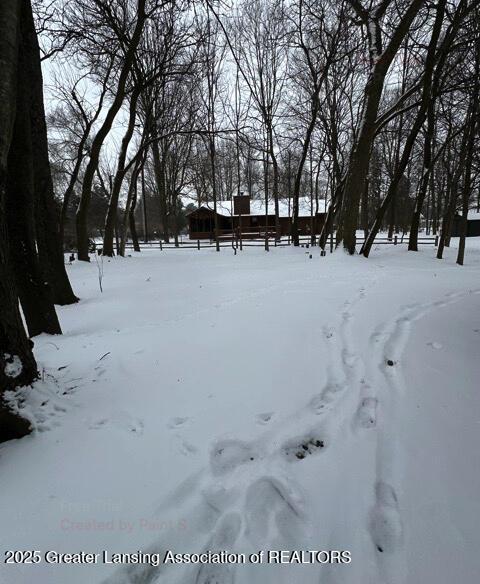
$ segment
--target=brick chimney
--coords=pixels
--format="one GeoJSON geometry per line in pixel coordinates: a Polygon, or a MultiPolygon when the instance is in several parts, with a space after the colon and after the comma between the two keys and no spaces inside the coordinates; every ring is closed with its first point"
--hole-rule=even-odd
{"type": "Polygon", "coordinates": [[[250,195],[242,195],[238,196],[233,196],[233,215],[250,215],[250,195]]]}

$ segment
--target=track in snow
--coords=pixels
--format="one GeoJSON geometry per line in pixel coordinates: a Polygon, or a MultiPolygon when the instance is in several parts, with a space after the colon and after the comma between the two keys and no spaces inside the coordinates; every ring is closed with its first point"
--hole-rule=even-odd
{"type": "MultiPolygon", "coordinates": [[[[295,482],[295,467],[309,457],[321,456],[330,443],[338,438],[339,430],[348,427],[360,438],[355,447],[362,448],[362,433],[375,432],[375,467],[367,470],[371,484],[371,508],[365,519],[365,531],[370,535],[378,566],[378,584],[399,584],[405,581],[405,560],[402,554],[403,532],[401,505],[396,487],[401,481],[395,430],[397,402],[405,391],[401,370],[401,358],[413,324],[431,311],[462,300],[468,293],[451,294],[440,300],[406,307],[370,334],[366,352],[355,346],[353,330],[356,306],[367,298],[367,288],[375,283],[371,280],[359,289],[354,300],[345,302],[338,328],[326,327],[322,329],[328,352],[327,381],[324,387],[299,409],[283,419],[274,418],[271,412],[258,415],[257,422],[266,428],[260,438],[249,442],[233,439],[215,441],[211,446],[209,466],[187,479],[165,503],[163,508],[184,506],[200,492],[200,502],[191,507],[188,517],[192,518],[188,533],[171,535],[154,542],[147,551],[163,554],[168,549],[199,551],[201,541],[205,550],[232,550],[242,537],[257,549],[296,549],[309,535],[308,503],[300,486],[295,482]],[[274,468],[274,474],[267,473],[265,468],[274,468]]],[[[104,584],[145,584],[164,581],[170,567],[162,565],[157,567],[134,566],[121,569],[104,584]]],[[[233,584],[237,566],[198,566],[180,580],[184,584],[233,584]]],[[[171,422],[172,429],[178,429],[186,421],[178,419],[171,422]]],[[[338,582],[329,570],[322,582],[338,582]]],[[[480,289],[469,292],[479,294],[480,289]]]]}

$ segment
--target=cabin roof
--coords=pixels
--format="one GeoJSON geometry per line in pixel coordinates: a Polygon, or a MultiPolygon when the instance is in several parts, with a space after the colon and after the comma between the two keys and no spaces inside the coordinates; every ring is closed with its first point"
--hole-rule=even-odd
{"type": "MultiPolygon", "coordinates": [[[[250,216],[265,215],[265,201],[258,199],[251,199],[250,204],[250,216]]],[[[299,217],[311,217],[311,202],[309,197],[301,197],[299,200],[299,217]]],[[[279,217],[292,217],[293,203],[287,199],[281,199],[279,202],[279,217]]],[[[228,217],[233,216],[232,209],[232,205],[231,201],[217,201],[217,214],[228,217]]],[[[213,202],[206,202],[196,209],[187,214],[190,215],[202,209],[210,211],[213,211],[213,202]]],[[[274,200],[268,201],[268,214],[274,216],[274,200]]],[[[323,199],[319,201],[319,212],[323,212],[324,206],[323,199]]],[[[315,213],[315,201],[312,205],[315,213]]]]}

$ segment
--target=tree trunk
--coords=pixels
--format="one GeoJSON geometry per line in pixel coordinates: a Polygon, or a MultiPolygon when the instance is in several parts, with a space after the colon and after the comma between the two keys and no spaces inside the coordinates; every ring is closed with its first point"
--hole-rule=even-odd
{"type": "Polygon", "coordinates": [[[216,155],[215,136],[212,130],[209,137],[209,144],[210,164],[212,176],[212,191],[214,211],[214,238],[217,252],[220,252],[219,235],[218,217],[217,210],[217,192],[216,169],[216,155]]]}
{"type": "Polygon", "coordinates": [[[154,167],[155,182],[159,193],[160,213],[160,236],[164,238],[165,242],[169,243],[168,215],[167,212],[167,192],[165,176],[165,168],[164,159],[161,154],[159,144],[156,139],[152,144],[152,151],[154,167]]]}
{"type": "Polygon", "coordinates": [[[37,253],[37,243],[35,237],[34,208],[35,202],[33,156],[30,113],[31,81],[28,69],[29,63],[27,34],[29,29],[27,16],[28,0],[23,3],[21,33],[22,37],[19,50],[17,85],[17,109],[12,139],[8,156],[7,185],[7,203],[6,210],[10,243],[10,251],[20,300],[30,336],[34,336],[41,333],[60,334],[61,331],[53,303],[50,286],[42,270],[37,253]]]}
{"type": "Polygon", "coordinates": [[[31,8],[26,1],[24,14],[25,28],[24,41],[26,65],[31,94],[30,95],[31,136],[33,153],[33,170],[35,210],[36,235],[39,259],[45,279],[50,284],[54,303],[64,305],[76,303],[78,299],[73,292],[65,267],[62,238],[60,232],[59,211],[55,199],[48,150],[47,128],[45,118],[42,70],[41,72],[40,53],[31,8]]]}
{"type": "MultiPolygon", "coordinates": [[[[425,0],[412,0],[398,26],[394,31],[387,48],[380,54],[372,65],[371,71],[365,89],[365,100],[362,123],[358,137],[353,146],[345,182],[339,238],[343,239],[344,249],[350,254],[354,254],[356,245],[356,232],[358,221],[359,203],[368,171],[372,147],[375,135],[375,124],[384,83],[389,67],[410,27],[410,26],[425,0]]],[[[369,16],[367,26],[375,29],[375,36],[377,40],[381,33],[380,23],[369,16]]]]}
{"type": "Polygon", "coordinates": [[[138,194],[138,176],[135,182],[132,200],[128,216],[129,218],[129,224],[130,234],[132,239],[133,247],[135,252],[140,252],[141,250],[139,243],[138,236],[136,228],[135,215],[135,211],[137,202],[138,194]]]}
{"type": "MultiPolygon", "coordinates": [[[[476,42],[474,86],[471,96],[470,116],[467,117],[469,130],[468,144],[466,151],[464,178],[462,196],[462,216],[460,238],[456,263],[460,265],[464,265],[464,260],[467,230],[468,224],[468,215],[472,186],[472,169],[475,146],[475,141],[477,134],[477,130],[479,123],[479,104],[480,82],[480,41],[477,34],[476,42]]],[[[475,16],[478,18],[478,11],[475,16]]]]}
{"type": "Polygon", "coordinates": [[[134,216],[137,198],[137,187],[140,168],[143,163],[140,156],[136,162],[131,176],[122,224],[120,248],[119,254],[124,257],[125,253],[125,249],[129,228],[132,238],[135,251],[140,251],[137,234],[136,233],[135,220],[134,216]]]}
{"type": "Polygon", "coordinates": [[[446,0],[443,0],[439,5],[427,53],[424,76],[422,86],[421,102],[415,119],[406,141],[401,158],[396,168],[384,200],[379,209],[374,223],[367,239],[363,244],[361,252],[366,257],[368,257],[375,238],[381,226],[386,211],[391,204],[395,196],[398,186],[407,166],[416,138],[425,120],[427,109],[432,98],[431,93],[436,51],[444,16],[444,11],[446,0]]]}
{"type": "Polygon", "coordinates": [[[106,217],[104,232],[103,247],[102,254],[110,257],[114,255],[113,246],[114,231],[117,220],[118,203],[121,189],[126,170],[125,166],[128,147],[134,132],[137,104],[140,93],[139,88],[136,88],[131,96],[129,112],[129,117],[127,129],[122,141],[118,161],[116,173],[114,179],[106,217]]]}
{"type": "Polygon", "coordinates": [[[12,137],[16,110],[16,96],[20,17],[22,0],[12,0],[0,3],[0,187],[0,442],[22,437],[30,431],[30,423],[13,412],[3,401],[4,392],[13,390],[17,387],[31,384],[37,377],[37,367],[32,351],[32,345],[26,336],[19,310],[18,297],[10,258],[9,237],[6,220],[6,193],[8,154],[12,137]]]}
{"type": "Polygon", "coordinates": [[[439,240],[439,244],[437,252],[437,259],[443,259],[444,248],[448,246],[448,241],[452,223],[455,211],[457,199],[458,194],[457,194],[456,190],[451,192],[451,198],[448,206],[443,217],[442,222],[441,234],[439,240]]]}
{"type": "Polygon", "coordinates": [[[368,234],[369,221],[368,218],[368,210],[369,188],[369,180],[367,175],[362,195],[361,206],[361,220],[362,226],[364,233],[364,239],[366,239],[368,234]]]}
{"type": "Polygon", "coordinates": [[[148,241],[148,226],[147,207],[146,200],[145,177],[145,168],[143,165],[141,173],[142,202],[143,222],[144,238],[144,242],[147,243],[148,241]]]}
{"type": "Polygon", "coordinates": [[[317,117],[317,107],[314,105],[309,125],[307,129],[304,141],[303,141],[301,157],[295,175],[293,195],[293,203],[292,224],[291,228],[292,238],[294,246],[298,246],[299,244],[298,222],[299,210],[299,200],[301,181],[304,165],[307,157],[312,135],[314,130],[317,117]]]}
{"type": "Polygon", "coordinates": [[[101,149],[105,139],[111,129],[114,120],[124,101],[126,84],[133,64],[137,47],[139,43],[146,18],[145,9],[146,0],[137,0],[137,20],[122,66],[114,98],[102,124],[92,143],[90,154],[83,181],[81,197],[76,216],[78,259],[84,261],[90,261],[89,254],[89,237],[87,221],[93,181],[95,173],[98,167],[101,149]]]}
{"type": "Polygon", "coordinates": [[[279,171],[278,162],[275,153],[273,139],[273,129],[270,122],[268,133],[269,154],[272,161],[273,179],[272,191],[274,202],[275,224],[275,238],[278,240],[280,236],[279,203],[279,171]]]}

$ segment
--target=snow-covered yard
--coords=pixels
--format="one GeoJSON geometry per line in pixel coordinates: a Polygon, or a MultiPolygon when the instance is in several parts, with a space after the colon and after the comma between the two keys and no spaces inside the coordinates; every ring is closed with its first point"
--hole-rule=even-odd
{"type": "Polygon", "coordinates": [[[367,260],[338,252],[321,259],[317,250],[278,248],[269,253],[253,248],[233,256],[232,251],[154,250],[104,263],[103,294],[99,291],[97,265],[76,262],[68,270],[81,304],[58,309],[65,336],[35,338],[35,353],[44,376],[33,389],[23,390],[19,404],[37,428],[30,437],[0,446],[0,506],[3,549],[73,552],[197,552],[223,549],[245,554],[261,550],[350,550],[352,560],[349,564],[135,565],[2,564],[0,580],[8,584],[160,583],[165,584],[311,584],[476,584],[480,573],[480,241],[469,239],[465,267],[455,266],[455,250],[447,250],[445,261],[435,260],[433,247],[407,254],[405,246],[382,246],[367,260]]]}

